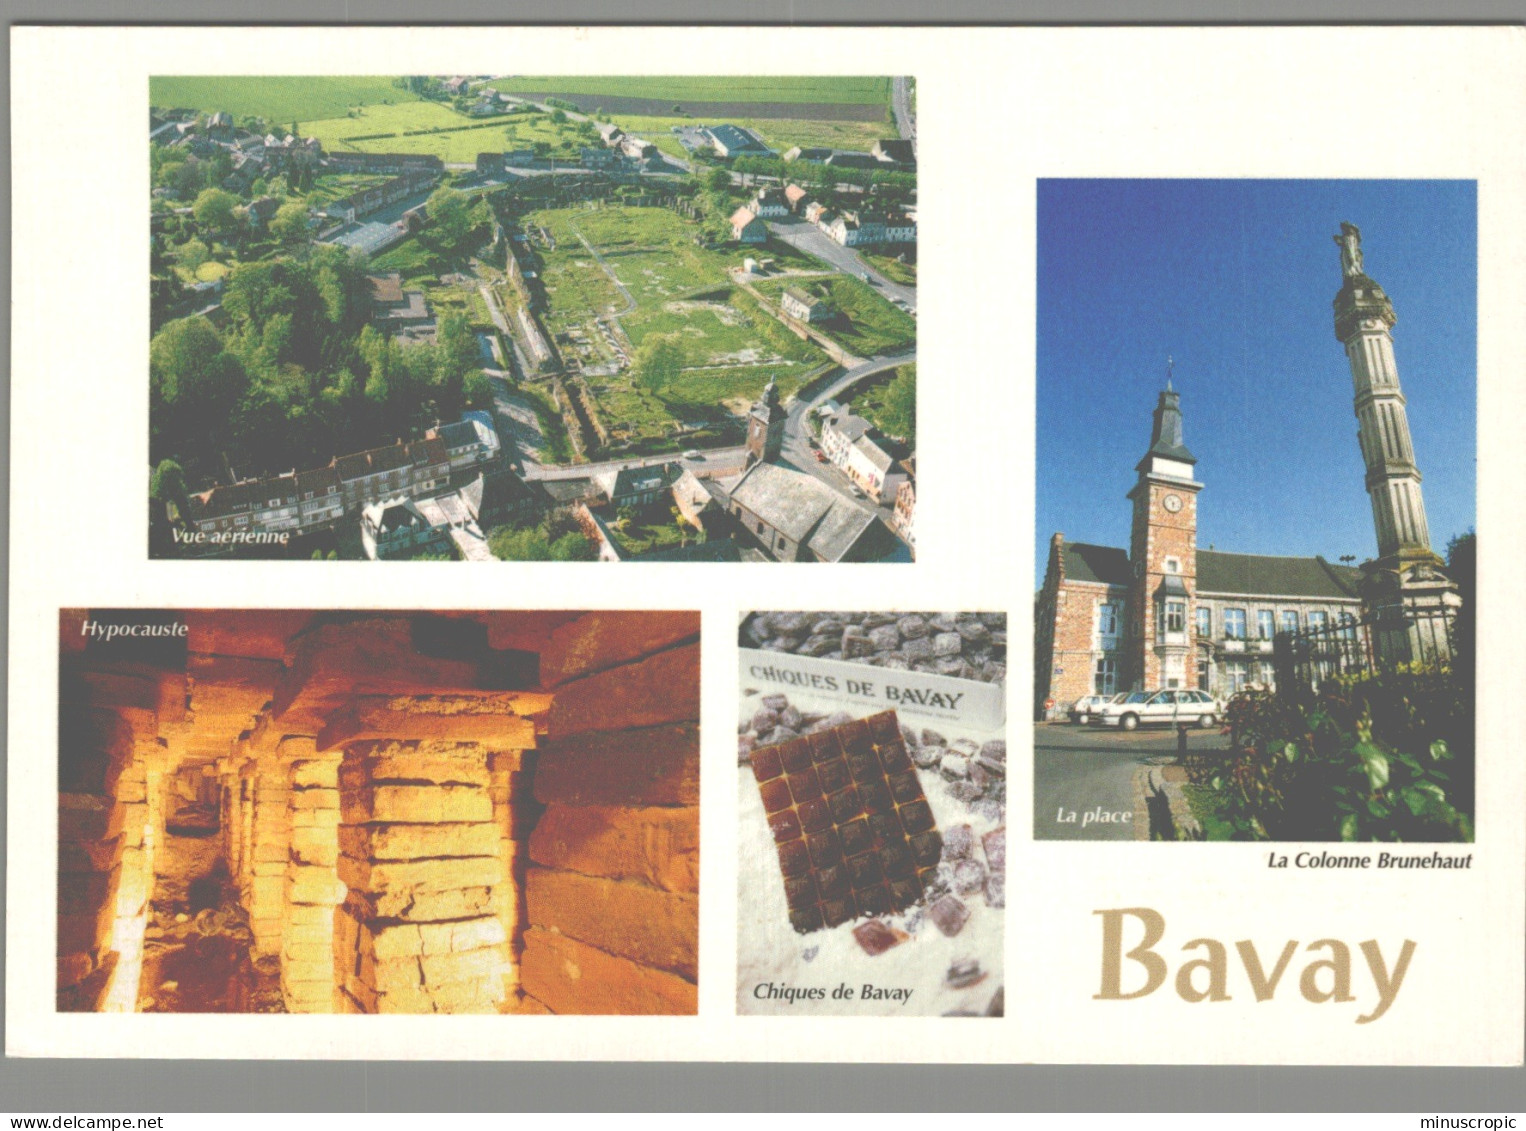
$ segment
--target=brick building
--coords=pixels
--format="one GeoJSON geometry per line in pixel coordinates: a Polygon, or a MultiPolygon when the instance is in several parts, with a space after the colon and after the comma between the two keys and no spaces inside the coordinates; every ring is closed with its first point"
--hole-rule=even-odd
{"type": "Polygon", "coordinates": [[[1127,496],[1134,505],[1129,549],[1066,541],[1062,533],[1052,535],[1047,569],[1035,608],[1035,717],[1061,717],[1080,696],[1136,689],[1201,688],[1225,698],[1249,684],[1273,685],[1272,638],[1278,632],[1349,626],[1354,635],[1363,610],[1358,588],[1362,571],[1323,559],[1240,554],[1197,549],[1198,495],[1204,485],[1195,478],[1196,458],[1185,445],[1179,395],[1168,384],[1155,409],[1150,448],[1136,466],[1137,480],[1127,496]]]}

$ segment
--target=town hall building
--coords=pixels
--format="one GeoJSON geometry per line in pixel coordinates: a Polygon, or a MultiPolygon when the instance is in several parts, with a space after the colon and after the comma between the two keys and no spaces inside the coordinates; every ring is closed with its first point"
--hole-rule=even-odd
{"type": "Polygon", "coordinates": [[[1199,492],[1196,458],[1185,443],[1181,399],[1169,380],[1155,407],[1149,447],[1135,468],[1129,548],[1066,541],[1063,533],[1052,534],[1044,580],[1035,603],[1034,715],[1037,719],[1062,717],[1080,696],[1132,690],[1203,689],[1225,700],[1248,685],[1274,687],[1273,640],[1280,633],[1333,632],[1400,661],[1412,647],[1416,610],[1456,608],[1457,593],[1430,547],[1419,480],[1389,331],[1396,320],[1388,297],[1362,269],[1359,231],[1344,223],[1340,237],[1344,283],[1334,302],[1336,335],[1345,348],[1354,383],[1354,405],[1380,554],[1357,569],[1318,557],[1277,557],[1198,549],[1199,492]]]}

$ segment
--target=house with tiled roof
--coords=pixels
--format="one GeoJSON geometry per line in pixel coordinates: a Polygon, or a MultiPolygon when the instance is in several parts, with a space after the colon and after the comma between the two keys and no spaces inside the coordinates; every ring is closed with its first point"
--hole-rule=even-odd
{"type": "Polygon", "coordinates": [[[734,240],[746,244],[761,244],[767,242],[768,234],[766,226],[750,208],[740,207],[730,219],[734,240]]]}
{"type": "Polygon", "coordinates": [[[1061,532],[1052,535],[1043,585],[1035,600],[1035,718],[1060,717],[1082,696],[1137,689],[1198,688],[1225,699],[1249,685],[1274,687],[1273,640],[1278,633],[1329,629],[1358,636],[1364,608],[1357,587],[1362,571],[1320,557],[1257,555],[1197,548],[1198,493],[1204,485],[1195,479],[1196,458],[1184,442],[1178,394],[1167,385],[1156,408],[1150,448],[1135,469],[1139,478],[1129,495],[1134,507],[1130,548],[1068,541],[1061,532]]]}

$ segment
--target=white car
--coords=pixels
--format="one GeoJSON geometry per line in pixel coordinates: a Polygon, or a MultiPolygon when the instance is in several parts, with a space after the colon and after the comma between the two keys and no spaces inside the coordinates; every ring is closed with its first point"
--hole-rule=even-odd
{"type": "Polygon", "coordinates": [[[1188,725],[1194,723],[1203,728],[1212,727],[1224,713],[1221,704],[1206,692],[1197,690],[1162,690],[1153,692],[1134,691],[1103,707],[1094,719],[1100,725],[1117,727],[1123,730],[1132,730],[1141,725],[1188,725]]]}
{"type": "Polygon", "coordinates": [[[1080,697],[1071,707],[1068,713],[1070,720],[1080,725],[1086,725],[1092,718],[1096,717],[1103,707],[1116,699],[1126,698],[1126,694],[1107,695],[1099,694],[1080,697]]]}

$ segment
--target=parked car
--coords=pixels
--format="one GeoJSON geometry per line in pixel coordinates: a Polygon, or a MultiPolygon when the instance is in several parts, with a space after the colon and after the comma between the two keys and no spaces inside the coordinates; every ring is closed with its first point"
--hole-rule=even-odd
{"type": "Polygon", "coordinates": [[[704,457],[699,450],[691,449],[683,453],[683,458],[687,460],[700,460],[704,457]]]}
{"type": "Polygon", "coordinates": [[[1068,714],[1071,721],[1080,725],[1085,725],[1100,712],[1104,706],[1117,699],[1126,697],[1126,693],[1109,695],[1096,694],[1080,697],[1071,707],[1068,714]]]}
{"type": "Polygon", "coordinates": [[[1101,725],[1118,727],[1123,730],[1132,730],[1141,725],[1186,725],[1194,723],[1203,728],[1213,727],[1223,713],[1222,705],[1207,692],[1196,690],[1162,690],[1153,692],[1136,691],[1102,707],[1094,720],[1101,725]]]}

